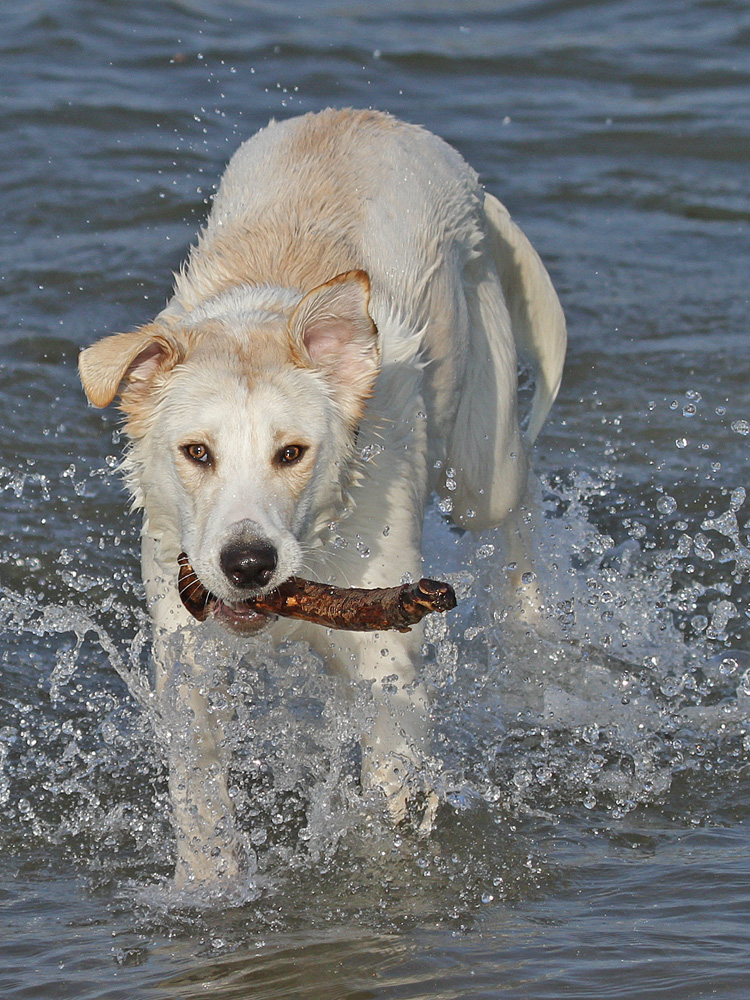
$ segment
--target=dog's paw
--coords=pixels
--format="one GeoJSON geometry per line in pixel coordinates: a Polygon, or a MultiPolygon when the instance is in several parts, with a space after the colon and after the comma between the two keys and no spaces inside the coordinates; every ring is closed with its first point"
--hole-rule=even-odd
{"type": "Polygon", "coordinates": [[[428,837],[434,829],[437,812],[440,801],[437,792],[433,789],[429,789],[426,785],[421,788],[415,789],[411,787],[405,788],[387,801],[388,812],[394,824],[416,834],[419,837],[428,837]]]}
{"type": "Polygon", "coordinates": [[[402,827],[421,836],[428,836],[433,830],[440,799],[422,763],[416,761],[412,755],[393,754],[380,759],[370,755],[363,760],[362,781],[364,789],[379,792],[385,800],[386,813],[394,826],[402,827]]]}

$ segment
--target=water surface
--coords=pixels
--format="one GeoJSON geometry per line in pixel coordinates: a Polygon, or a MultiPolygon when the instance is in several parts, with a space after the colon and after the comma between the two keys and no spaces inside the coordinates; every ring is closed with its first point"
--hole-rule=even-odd
{"type": "Polygon", "coordinates": [[[750,423],[748,300],[750,101],[750,9],[738,0],[525,0],[448,3],[310,2],[4,0],[2,42],[0,383],[2,522],[0,526],[0,907],[0,993],[9,998],[256,997],[427,998],[745,998],[750,974],[750,687],[747,470],[750,423]],[[451,574],[464,599],[449,628],[431,624],[423,674],[435,694],[435,762],[446,803],[426,841],[395,832],[362,802],[356,784],[357,706],[305,649],[259,650],[238,671],[237,780],[259,867],[243,899],[189,908],[169,894],[172,857],[163,759],[136,681],[148,676],[148,639],[137,562],[137,529],[115,470],[121,448],[116,413],[87,410],[75,373],[76,351],[97,337],[145,321],[160,309],[232,149],[270,119],[332,105],[376,106],[432,128],[460,150],[527,231],[550,269],[569,318],[570,357],[560,397],[536,452],[542,523],[536,533],[548,608],[541,628],[527,631],[497,599],[503,569],[497,537],[457,535],[431,509],[427,529],[430,568],[451,574]]]}

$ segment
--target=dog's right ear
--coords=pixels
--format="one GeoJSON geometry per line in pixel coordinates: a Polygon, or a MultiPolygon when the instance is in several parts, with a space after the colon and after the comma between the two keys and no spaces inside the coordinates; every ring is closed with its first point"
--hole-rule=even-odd
{"type": "Polygon", "coordinates": [[[181,360],[182,350],[165,326],[158,323],[151,323],[130,332],[115,334],[102,339],[81,352],[78,363],[81,380],[89,402],[96,407],[105,407],[113,401],[122,382],[126,380],[135,389],[140,385],[145,389],[157,371],[170,369],[181,360]]]}
{"type": "Polygon", "coordinates": [[[354,425],[359,421],[366,400],[371,394],[379,367],[380,357],[377,329],[369,313],[370,283],[368,275],[362,270],[353,270],[341,274],[308,292],[294,310],[289,327],[293,343],[299,345],[307,358],[336,386],[336,398],[354,425]]]}

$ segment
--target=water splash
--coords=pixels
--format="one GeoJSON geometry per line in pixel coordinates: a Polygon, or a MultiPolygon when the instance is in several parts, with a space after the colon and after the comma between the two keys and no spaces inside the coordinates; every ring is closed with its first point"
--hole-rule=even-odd
{"type": "Polygon", "coordinates": [[[80,652],[87,633],[93,633],[100,648],[105,654],[111,667],[125,683],[132,697],[147,710],[153,702],[153,694],[142,672],[141,659],[147,640],[146,632],[142,629],[132,638],[130,647],[123,656],[115,642],[93,617],[76,605],[41,605],[35,598],[19,595],[0,586],[0,629],[6,632],[41,637],[71,633],[75,636],[74,648],[59,653],[49,679],[50,696],[53,703],[60,701],[62,687],[69,682],[77,669],[80,652]]]}
{"type": "MultiPolygon", "coordinates": [[[[244,655],[214,664],[230,678],[215,694],[218,710],[232,706],[230,792],[254,858],[252,877],[233,893],[179,894],[169,887],[174,855],[164,759],[164,741],[149,679],[148,627],[124,628],[126,616],[110,603],[106,630],[98,584],[68,605],[0,590],[7,688],[0,739],[0,840],[10,849],[40,845],[66,853],[102,884],[119,883],[133,905],[133,885],[156,886],[134,897],[151,912],[180,914],[252,901],[255,920],[292,920],[276,911],[291,881],[314,894],[323,878],[328,906],[363,879],[362,903],[379,914],[383,898],[407,900],[398,913],[414,913],[422,889],[444,915],[527,891],[544,877],[544,867],[525,848],[518,832],[530,821],[618,823],[635,810],[663,804],[679,789],[719,770],[742,767],[750,756],[750,658],[746,651],[749,564],[744,489],[712,489],[705,503],[685,509],[678,490],[645,493],[635,514],[631,487],[609,472],[547,475],[537,490],[540,514],[530,519],[544,604],[534,621],[520,621],[503,559],[501,534],[490,531],[478,539],[446,529],[437,507],[430,514],[440,565],[455,562],[451,579],[462,603],[455,617],[428,620],[424,672],[433,696],[434,751],[424,775],[443,801],[435,829],[426,840],[391,828],[377,799],[359,788],[359,736],[373,715],[370,691],[332,676],[306,647],[290,643],[280,651],[257,639],[244,655]]],[[[700,808],[690,799],[681,821],[701,822],[700,808]]],[[[132,580],[119,600],[132,601],[132,580]]]]}
{"type": "Polygon", "coordinates": [[[465,628],[448,634],[439,622],[430,623],[428,634],[433,682],[441,694],[440,739],[449,750],[443,777],[453,774],[452,804],[489,804],[499,820],[542,812],[551,817],[595,811],[617,821],[639,806],[661,803],[685,772],[704,772],[723,765],[739,766],[747,757],[750,710],[747,682],[750,659],[741,647],[745,633],[740,608],[747,607],[748,562],[737,515],[745,501],[744,489],[723,490],[724,507],[707,516],[681,514],[676,503],[654,499],[649,529],[629,518],[612,524],[613,535],[601,530],[602,513],[614,508],[619,486],[615,476],[608,472],[598,477],[587,474],[553,476],[540,486],[538,502],[545,516],[534,525],[539,581],[547,600],[537,620],[523,626],[504,598],[502,565],[486,557],[503,543],[491,533],[483,537],[470,562],[475,609],[465,628]],[[720,560],[706,555],[706,542],[693,530],[697,521],[707,537],[723,539],[720,560]]]}

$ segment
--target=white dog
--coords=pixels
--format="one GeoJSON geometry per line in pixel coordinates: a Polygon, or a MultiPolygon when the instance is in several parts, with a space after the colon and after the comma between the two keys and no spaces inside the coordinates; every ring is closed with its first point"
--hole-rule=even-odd
{"type": "MultiPolygon", "coordinates": [[[[526,488],[528,447],[538,433],[559,387],[566,342],[564,315],[541,260],[500,203],[480,188],[475,174],[454,150],[430,133],[375,111],[332,110],[271,124],[240,147],[228,165],[205,228],[176,281],[174,295],[154,321],[136,330],[107,337],[81,352],[80,373],[90,403],[103,408],[120,392],[130,446],[124,465],[136,506],[144,509],[142,570],[155,629],[156,687],[170,732],[170,787],[178,845],[178,882],[234,878],[244,867],[244,847],[227,789],[223,728],[227,720],[214,706],[197,645],[218,623],[241,638],[269,621],[240,603],[298,574],[345,586],[382,587],[422,575],[421,535],[425,504],[433,489],[451,500],[453,521],[473,531],[497,524],[517,510],[526,488]],[[184,551],[202,584],[218,599],[210,622],[199,624],[188,615],[177,592],[178,554],[184,551]],[[520,429],[517,403],[517,350],[533,362],[537,386],[525,435],[520,429]]],[[[273,635],[299,635],[354,679],[372,681],[376,721],[363,738],[363,780],[382,789],[397,820],[414,794],[427,735],[425,694],[415,674],[422,633],[354,634],[280,621],[269,626],[273,635]]]]}

